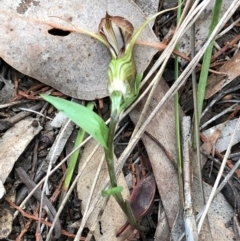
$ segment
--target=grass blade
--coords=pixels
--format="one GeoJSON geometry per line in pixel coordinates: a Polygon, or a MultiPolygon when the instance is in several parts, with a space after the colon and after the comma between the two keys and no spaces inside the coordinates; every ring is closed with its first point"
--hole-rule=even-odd
{"type": "MultiPolygon", "coordinates": [[[[198,116],[200,120],[202,110],[205,93],[206,84],[208,76],[208,69],[209,69],[212,52],[214,41],[212,41],[207,48],[203,58],[203,62],[201,71],[200,76],[198,90],[197,94],[198,102],[198,116]]],[[[208,36],[210,36],[214,29],[218,23],[222,2],[222,0],[216,0],[215,3],[212,19],[211,24],[209,30],[208,36]]]]}

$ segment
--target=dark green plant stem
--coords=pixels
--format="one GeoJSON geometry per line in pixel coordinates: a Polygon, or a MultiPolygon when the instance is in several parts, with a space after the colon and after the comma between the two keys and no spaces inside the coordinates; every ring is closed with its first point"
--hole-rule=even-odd
{"type": "MultiPolygon", "coordinates": [[[[111,187],[117,187],[117,181],[115,172],[114,157],[114,146],[113,144],[115,132],[119,120],[119,116],[115,111],[111,116],[109,127],[109,131],[107,143],[107,148],[104,149],[108,168],[109,175],[110,179],[111,187]]],[[[128,201],[123,199],[121,192],[118,192],[113,194],[113,196],[127,217],[129,222],[132,227],[137,229],[140,231],[146,231],[145,227],[142,226],[138,224],[128,201]]]]}
{"type": "Polygon", "coordinates": [[[118,123],[118,120],[115,118],[111,117],[110,123],[109,126],[109,132],[108,136],[107,145],[108,149],[105,148],[105,154],[107,162],[108,169],[110,178],[110,182],[112,187],[117,187],[117,181],[115,173],[114,162],[114,148],[113,143],[115,132],[116,127],[118,123]]]}

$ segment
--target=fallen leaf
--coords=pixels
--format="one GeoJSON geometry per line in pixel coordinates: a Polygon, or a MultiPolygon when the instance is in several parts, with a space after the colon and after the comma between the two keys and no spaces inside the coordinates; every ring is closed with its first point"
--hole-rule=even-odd
{"type": "MultiPolygon", "coordinates": [[[[146,0],[134,0],[135,4],[140,8],[147,17],[152,15],[158,11],[158,1],[152,0],[148,0],[146,3],[146,0]]],[[[154,22],[150,23],[151,26],[153,26],[154,22]]]]}
{"type": "MultiPolygon", "coordinates": [[[[113,1],[100,0],[99,2],[83,0],[59,1],[53,1],[43,0],[28,2],[5,1],[1,4],[0,17],[0,28],[3,38],[0,38],[0,56],[10,65],[22,73],[32,77],[62,92],[67,95],[81,99],[90,100],[107,96],[107,71],[110,60],[110,54],[108,49],[96,40],[80,33],[76,33],[75,25],[90,31],[97,32],[99,22],[105,15],[107,10],[108,14],[122,16],[131,21],[136,30],[145,20],[141,11],[131,0],[113,1]],[[70,29],[70,31],[63,32],[64,29],[70,29]],[[56,16],[63,19],[51,17],[56,16]],[[71,24],[67,23],[68,20],[71,24]]],[[[144,46],[136,46],[134,52],[138,73],[142,73],[147,66],[157,50],[144,46]]],[[[142,33],[139,39],[151,42],[158,41],[151,30],[148,26],[142,33]]]]}
{"type": "Polygon", "coordinates": [[[240,70],[239,66],[240,62],[240,52],[239,52],[235,55],[223,65],[222,65],[218,71],[222,73],[225,73],[225,75],[221,74],[212,74],[208,77],[206,89],[205,99],[207,99],[211,97],[218,92],[222,90],[222,88],[228,84],[240,75],[240,70]]]}
{"type": "Polygon", "coordinates": [[[157,227],[155,233],[155,240],[168,241],[169,241],[170,233],[170,231],[169,226],[166,217],[166,215],[164,210],[161,205],[159,208],[160,209],[158,217],[158,222],[157,227]]]}
{"type": "MultiPolygon", "coordinates": [[[[212,236],[213,240],[222,240],[220,241],[234,240],[234,234],[232,230],[228,228],[224,225],[229,221],[230,221],[234,214],[234,211],[231,205],[229,204],[220,192],[215,198],[209,210],[208,215],[211,231],[212,236]]],[[[194,211],[197,213],[201,211],[202,205],[202,199],[201,194],[199,191],[200,187],[199,182],[196,178],[193,178],[193,197],[194,211]]],[[[172,234],[172,241],[178,241],[182,234],[181,230],[182,230],[183,223],[179,222],[175,228],[176,232],[172,234]]],[[[205,224],[204,224],[201,231],[199,235],[199,241],[205,241],[209,239],[207,228],[205,224]]],[[[212,187],[207,184],[203,182],[203,187],[205,196],[207,201],[210,194],[212,187]]]]}
{"type": "MultiPolygon", "coordinates": [[[[216,143],[218,139],[221,134],[221,130],[217,129],[215,129],[214,132],[211,133],[207,138],[206,143],[205,141],[201,147],[201,149],[205,154],[209,155],[213,153],[215,148],[215,143],[216,143]]],[[[201,164],[203,165],[202,166],[206,163],[205,162],[201,164]]]]}
{"type": "Polygon", "coordinates": [[[35,119],[30,117],[27,118],[22,120],[17,123],[11,128],[7,131],[5,133],[0,139],[1,152],[0,153],[0,180],[4,183],[6,179],[11,171],[15,163],[28,145],[37,134],[41,131],[42,127],[39,125],[36,127],[32,125],[32,124],[35,119]]]}
{"type": "MultiPolygon", "coordinates": [[[[134,188],[131,194],[129,201],[130,204],[134,215],[136,219],[137,220],[138,220],[147,214],[154,200],[155,193],[156,189],[156,185],[153,173],[149,172],[146,176],[142,178],[134,188]]],[[[117,236],[121,236],[130,224],[127,221],[119,230],[117,236]]]]}
{"type": "Polygon", "coordinates": [[[156,189],[156,185],[153,173],[151,172],[146,175],[146,176],[142,178],[133,190],[129,201],[136,218],[139,219],[139,218],[144,216],[149,209],[153,202],[155,194],[156,189]]]}
{"type": "Polygon", "coordinates": [[[54,165],[61,154],[70,136],[73,131],[74,127],[75,126],[73,122],[68,122],[68,119],[65,119],[65,121],[62,125],[61,129],[54,142],[50,149],[43,165],[42,168],[43,171],[47,172],[49,165],[50,161],[54,165]],[[67,122],[68,124],[67,126],[67,122]]]}
{"type": "MultiPolygon", "coordinates": [[[[179,197],[177,173],[176,169],[165,153],[158,145],[158,144],[151,139],[147,136],[143,135],[142,139],[148,154],[156,181],[163,205],[168,223],[171,229],[177,215],[179,206],[179,197]]],[[[150,124],[146,130],[149,133],[159,141],[172,156],[175,159],[176,154],[175,133],[174,107],[173,100],[170,100],[157,114],[150,124]]],[[[156,104],[160,101],[167,91],[168,87],[165,81],[162,79],[159,84],[155,92],[152,103],[150,104],[149,109],[146,115],[148,116],[156,104]]],[[[146,99],[143,99],[139,105],[129,114],[134,123],[136,124],[146,99]]],[[[160,236],[158,240],[162,240],[160,236]]]]}
{"type": "MultiPolygon", "coordinates": [[[[227,228],[226,228],[225,224],[233,217],[234,213],[234,211],[230,204],[229,204],[221,193],[219,193],[215,198],[212,203],[209,210],[208,214],[212,237],[213,237],[213,240],[220,240],[225,241],[234,239],[234,235],[231,229],[227,228]]],[[[198,181],[195,177],[193,180],[193,195],[194,211],[199,212],[200,212],[201,208],[202,208],[201,195],[199,191],[200,187],[199,186],[198,181]]],[[[207,184],[203,182],[203,188],[206,199],[207,200],[208,200],[212,187],[207,184]]],[[[206,225],[203,225],[203,227],[200,233],[199,240],[202,241],[208,240],[206,238],[207,229],[206,225]]]]}

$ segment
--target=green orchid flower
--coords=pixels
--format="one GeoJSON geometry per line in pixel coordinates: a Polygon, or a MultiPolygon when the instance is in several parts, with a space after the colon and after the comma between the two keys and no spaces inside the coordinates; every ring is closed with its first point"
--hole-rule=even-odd
{"type": "Polygon", "coordinates": [[[134,29],[133,25],[126,19],[122,17],[118,16],[112,16],[106,13],[106,17],[102,19],[99,25],[99,33],[102,38],[106,41],[112,56],[112,59],[109,65],[108,72],[108,92],[112,102],[112,115],[119,116],[123,110],[129,106],[138,95],[139,87],[136,82],[136,76],[137,74],[135,60],[134,62],[132,47],[130,48],[134,29]]]}
{"type": "Polygon", "coordinates": [[[102,43],[107,46],[111,53],[112,59],[109,65],[108,72],[108,92],[112,102],[111,115],[118,119],[122,112],[135,100],[138,95],[140,88],[140,83],[142,78],[142,74],[137,76],[136,64],[133,55],[133,48],[136,41],[140,34],[150,21],[154,19],[166,10],[158,13],[153,16],[142,24],[138,30],[134,34],[134,28],[130,21],[120,16],[112,16],[107,13],[105,17],[101,19],[98,30],[98,33],[94,33],[81,29],[80,31],[98,40],[102,43]]]}

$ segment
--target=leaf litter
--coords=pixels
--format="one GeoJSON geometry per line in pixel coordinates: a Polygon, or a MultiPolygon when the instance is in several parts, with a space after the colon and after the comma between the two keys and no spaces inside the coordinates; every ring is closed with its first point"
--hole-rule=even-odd
{"type": "MultiPolygon", "coordinates": [[[[163,204],[165,215],[165,224],[168,223],[172,227],[177,215],[178,207],[175,205],[178,205],[178,193],[177,188],[178,188],[176,171],[175,166],[169,159],[174,158],[175,154],[174,127],[173,108],[173,104],[169,103],[166,107],[153,122],[152,122],[148,132],[160,142],[161,145],[161,142],[166,149],[165,151],[159,148],[159,144],[151,138],[146,136],[142,137],[147,150],[150,157],[151,163],[155,172],[155,176],[160,194],[163,204]],[[162,172],[162,175],[165,175],[166,180],[160,180],[163,179],[165,178],[159,176],[161,176],[158,171],[162,172]],[[160,157],[163,167],[159,167],[159,157],[160,157]],[[166,150],[171,154],[171,157],[167,156],[166,150]],[[159,131],[159,125],[163,129],[159,131]],[[167,191],[170,187],[171,192],[167,191]],[[171,181],[173,185],[169,185],[171,181]],[[172,191],[172,189],[176,189],[176,191],[172,191]],[[171,208],[173,208],[173,212],[171,212],[171,208]],[[170,138],[169,142],[167,140],[170,138]],[[163,124],[165,120],[165,124],[163,124]]],[[[215,220],[214,223],[216,227],[221,227],[223,231],[226,228],[222,225],[226,222],[231,218],[231,215],[227,216],[218,223],[215,220]]],[[[215,215],[223,210],[230,210],[227,214],[232,214],[231,208],[225,203],[221,207],[215,209],[215,215]]],[[[93,229],[96,233],[94,235],[97,241],[98,240],[101,239],[101,225],[97,223],[97,227],[93,229]],[[97,237],[97,232],[99,228],[99,239],[97,237]]],[[[108,213],[104,219],[103,217],[103,221],[109,220],[111,224],[112,220],[108,218],[116,208],[114,204],[112,209],[111,207],[108,213]]],[[[137,111],[141,110],[141,107],[135,111],[132,115],[133,120],[138,118],[137,115],[137,111]],[[133,117],[134,114],[137,117],[133,117]]],[[[112,223],[109,229],[111,233],[114,241],[114,233],[117,229],[113,233],[112,223]]],[[[215,200],[219,203],[224,202],[222,195],[219,200],[215,200]]],[[[161,99],[161,95],[157,94],[153,99],[161,99]]],[[[168,86],[165,86],[162,94],[163,96],[166,91],[168,86]]],[[[232,233],[224,232],[222,238],[225,235],[232,235],[232,233]]],[[[66,26],[65,23],[57,21],[59,25],[58,26],[62,25],[66,26]]],[[[163,237],[165,230],[157,236],[159,237],[163,237]]],[[[82,193],[81,186],[83,184],[78,185],[80,188],[79,193],[82,193]]],[[[162,81],[161,87],[166,84],[162,81]]],[[[108,227],[108,224],[104,224],[103,227],[108,227]]],[[[88,171],[88,175],[94,168],[88,171]]],[[[121,180],[125,181],[124,180],[123,176],[121,176],[121,180]]],[[[122,225],[118,224],[116,226],[120,227],[122,225]]],[[[120,217],[121,213],[116,215],[120,217]]],[[[88,228],[93,226],[89,224],[88,228]]],[[[212,217],[211,211],[209,216],[212,217]]],[[[162,90],[160,87],[160,94],[162,90]]],[[[86,184],[88,190],[90,189],[86,184]]],[[[122,224],[125,222],[121,220],[122,224]]],[[[26,10],[20,10],[24,12],[26,10]]],[[[195,191],[199,188],[194,189],[195,191]]],[[[107,209],[105,211],[107,214],[107,209]]],[[[219,217],[217,215],[217,220],[219,217]]],[[[203,239],[205,237],[200,237],[203,239]]],[[[153,108],[152,106],[149,108],[153,108]]],[[[166,230],[168,229],[166,226],[166,230]]]]}

